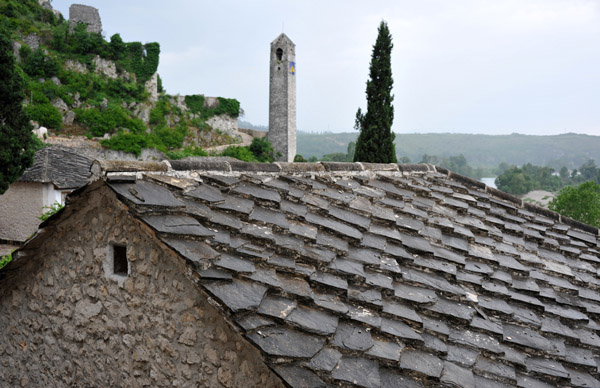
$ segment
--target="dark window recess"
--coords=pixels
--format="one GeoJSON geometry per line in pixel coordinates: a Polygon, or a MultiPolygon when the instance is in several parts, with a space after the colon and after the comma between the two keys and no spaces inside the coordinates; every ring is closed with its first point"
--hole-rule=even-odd
{"type": "Polygon", "coordinates": [[[276,51],[277,60],[282,60],[283,54],[283,50],[280,48],[279,47],[276,51]]]}
{"type": "Polygon", "coordinates": [[[128,276],[128,263],[126,251],[126,246],[113,245],[113,270],[114,274],[128,276]]]}

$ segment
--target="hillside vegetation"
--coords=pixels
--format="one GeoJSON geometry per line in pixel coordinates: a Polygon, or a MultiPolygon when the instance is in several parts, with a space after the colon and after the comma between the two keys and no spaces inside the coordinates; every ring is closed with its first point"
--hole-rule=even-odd
{"type": "Polygon", "coordinates": [[[165,93],[157,71],[160,54],[159,43],[124,42],[118,33],[106,40],[101,34],[88,32],[86,25],[81,23],[73,26],[58,13],[43,7],[35,0],[0,0],[0,32],[12,40],[18,67],[25,81],[25,109],[30,119],[58,134],[84,134],[90,137],[106,137],[101,143],[107,147],[139,154],[142,148],[155,148],[167,153],[184,150],[184,154],[203,154],[199,147],[235,142],[231,138],[212,129],[206,122],[212,116],[224,114],[234,118],[239,115],[240,107],[238,100],[219,98],[207,104],[204,95],[170,96],[165,93]]]}
{"type": "MultiPolygon", "coordinates": [[[[413,162],[420,162],[425,154],[446,158],[462,154],[471,166],[478,168],[495,168],[503,162],[513,165],[522,165],[528,163],[541,166],[549,166],[558,171],[563,165],[572,170],[591,159],[600,160],[600,136],[583,135],[570,133],[552,136],[534,136],[514,134],[507,135],[441,134],[396,134],[395,142],[398,161],[406,156],[413,162]]],[[[320,158],[324,155],[334,153],[345,153],[349,143],[356,140],[357,132],[332,134],[311,134],[298,132],[297,152],[307,159],[313,156],[320,158]]]]}

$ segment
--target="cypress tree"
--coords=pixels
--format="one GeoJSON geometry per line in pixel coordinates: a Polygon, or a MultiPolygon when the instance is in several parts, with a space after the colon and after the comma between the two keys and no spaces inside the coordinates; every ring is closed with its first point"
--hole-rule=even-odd
{"type": "Polygon", "coordinates": [[[0,195],[7,190],[9,185],[19,178],[27,167],[32,164],[35,150],[35,141],[33,137],[31,125],[23,110],[22,103],[24,99],[23,80],[15,65],[15,59],[12,52],[12,46],[8,38],[9,34],[5,31],[0,31],[0,195]]]}
{"type": "Polygon", "coordinates": [[[366,92],[367,98],[367,110],[364,115],[359,107],[356,115],[355,128],[360,131],[356,144],[356,148],[354,156],[354,161],[378,163],[397,163],[395,152],[394,141],[395,136],[391,130],[394,114],[392,89],[393,83],[391,65],[392,38],[386,22],[382,21],[378,29],[378,36],[374,46],[370,66],[370,78],[367,82],[366,92]]]}

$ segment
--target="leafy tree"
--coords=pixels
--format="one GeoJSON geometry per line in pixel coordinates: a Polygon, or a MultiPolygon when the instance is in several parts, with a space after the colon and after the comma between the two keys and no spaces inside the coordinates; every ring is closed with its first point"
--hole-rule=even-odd
{"type": "Polygon", "coordinates": [[[9,33],[0,31],[0,78],[3,82],[0,82],[0,194],[4,193],[10,184],[16,180],[22,174],[24,170],[32,164],[35,150],[35,143],[32,132],[32,128],[27,117],[22,108],[24,97],[23,89],[24,85],[22,77],[15,67],[15,59],[12,52],[12,45],[8,39],[9,33]]]}
{"type": "Polygon", "coordinates": [[[393,83],[391,65],[392,38],[386,22],[382,21],[378,29],[378,36],[374,46],[370,66],[370,78],[367,82],[366,92],[367,98],[367,110],[364,115],[359,107],[356,114],[355,129],[360,131],[356,144],[356,149],[354,155],[354,161],[381,163],[396,163],[394,140],[395,136],[391,130],[394,114],[392,89],[393,83]]]}
{"type": "Polygon", "coordinates": [[[549,204],[550,209],[564,215],[593,226],[600,227],[600,184],[597,184],[592,181],[588,181],[578,186],[567,186],[562,189],[557,196],[549,204]]]}
{"type": "Polygon", "coordinates": [[[262,162],[273,162],[274,159],[273,154],[273,148],[271,144],[266,137],[258,138],[260,137],[255,137],[249,147],[249,151],[254,155],[257,161],[262,162]]]}

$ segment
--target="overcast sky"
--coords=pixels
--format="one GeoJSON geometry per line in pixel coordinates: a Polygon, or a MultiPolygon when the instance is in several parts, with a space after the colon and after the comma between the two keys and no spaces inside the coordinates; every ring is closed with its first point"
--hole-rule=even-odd
{"type": "MultiPolygon", "coordinates": [[[[84,0],[85,4],[100,8],[105,38],[119,32],[125,41],[159,42],[161,46],[159,71],[168,94],[199,94],[237,98],[245,112],[244,119],[258,125],[268,125],[269,45],[283,30],[296,45],[297,83],[297,128],[304,131],[352,132],[357,107],[366,107],[365,88],[372,49],[380,20],[387,20],[394,42],[392,57],[395,115],[393,130],[401,133],[424,132],[451,132],[497,134],[515,133],[549,135],[570,132],[600,135],[600,1],[594,0],[386,0],[204,1],[182,0],[84,0]]],[[[69,0],[55,0],[51,4],[68,18],[69,0]]]]}

